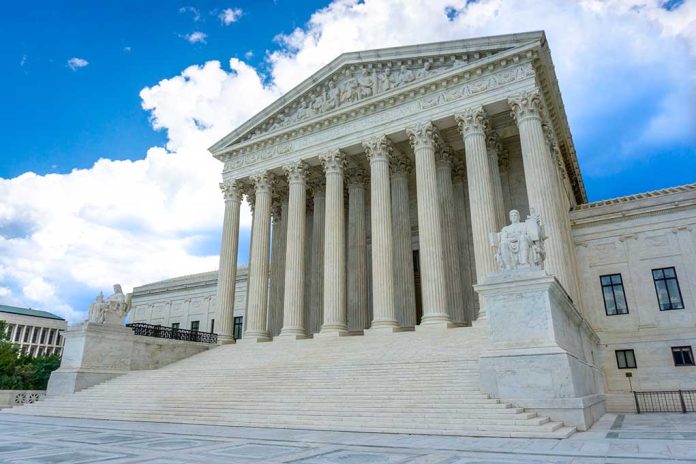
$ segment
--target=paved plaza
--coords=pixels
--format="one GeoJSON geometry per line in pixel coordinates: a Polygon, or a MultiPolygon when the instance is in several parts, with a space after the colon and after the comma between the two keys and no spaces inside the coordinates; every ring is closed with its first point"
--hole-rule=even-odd
{"type": "Polygon", "coordinates": [[[214,463],[393,464],[399,463],[420,464],[584,463],[675,463],[696,462],[696,414],[605,415],[590,431],[577,433],[567,440],[477,438],[369,433],[331,432],[257,428],[202,426],[174,424],[18,416],[3,414],[0,418],[0,463],[49,464],[107,462],[165,464],[188,463],[214,463]]]}

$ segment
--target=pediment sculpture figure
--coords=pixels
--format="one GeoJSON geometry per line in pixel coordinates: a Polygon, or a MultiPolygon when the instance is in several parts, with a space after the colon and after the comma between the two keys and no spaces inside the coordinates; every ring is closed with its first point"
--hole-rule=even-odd
{"type": "Polygon", "coordinates": [[[132,294],[124,295],[120,284],[113,285],[114,293],[105,300],[102,292],[96,297],[95,302],[90,305],[88,315],[88,321],[97,324],[103,324],[122,325],[125,318],[131,306],[131,300],[132,294]]]}
{"type": "Polygon", "coordinates": [[[532,208],[530,214],[524,222],[520,222],[520,214],[516,209],[509,212],[510,224],[502,228],[500,232],[491,234],[491,244],[495,250],[495,256],[498,267],[502,271],[521,269],[543,269],[545,254],[543,242],[546,238],[544,228],[539,217],[532,208]]]}

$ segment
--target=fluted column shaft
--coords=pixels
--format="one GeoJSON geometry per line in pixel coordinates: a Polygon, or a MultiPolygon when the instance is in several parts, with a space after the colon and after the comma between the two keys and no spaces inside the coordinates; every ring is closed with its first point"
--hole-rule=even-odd
{"type": "MultiPolygon", "coordinates": [[[[481,283],[486,275],[497,270],[493,251],[490,246],[489,235],[498,231],[490,165],[486,148],[486,140],[485,129],[487,125],[485,113],[481,107],[470,109],[463,113],[455,116],[464,140],[469,197],[471,208],[471,219],[476,267],[476,283],[481,283]]],[[[484,313],[483,306],[478,313],[480,318],[484,313]]]]}
{"type": "Polygon", "coordinates": [[[544,243],[546,251],[545,268],[548,273],[556,276],[569,294],[574,297],[576,285],[575,275],[571,265],[575,259],[567,242],[570,232],[569,220],[561,202],[564,194],[561,190],[558,172],[545,136],[542,125],[542,102],[539,92],[535,90],[510,98],[509,102],[519,129],[526,184],[530,210],[534,210],[541,218],[548,238],[544,243]]]}
{"type": "Polygon", "coordinates": [[[394,295],[397,321],[403,328],[413,328],[416,324],[416,306],[414,272],[410,212],[410,204],[408,182],[412,166],[410,160],[402,154],[393,156],[391,166],[392,226],[394,249],[394,295]]]}
{"type": "Polygon", "coordinates": [[[305,270],[306,276],[305,278],[304,317],[306,332],[309,337],[312,333],[311,304],[312,293],[312,276],[313,272],[312,265],[312,241],[314,218],[312,205],[313,201],[311,194],[311,190],[308,189],[307,194],[309,197],[307,201],[305,220],[306,224],[305,229],[305,270]]]}
{"type": "Polygon", "coordinates": [[[459,250],[454,213],[454,204],[452,183],[451,156],[447,148],[442,147],[436,156],[438,195],[441,213],[441,224],[443,236],[443,245],[447,253],[444,254],[448,300],[448,311],[453,323],[462,324],[466,323],[461,281],[458,275],[460,271],[459,264],[459,250]]]}
{"type": "Polygon", "coordinates": [[[266,326],[268,295],[268,282],[271,206],[272,174],[265,172],[252,177],[255,187],[254,222],[251,245],[249,276],[247,319],[246,330],[243,339],[258,341],[266,341],[270,339],[266,326]]]}
{"type": "Polygon", "coordinates": [[[347,334],[346,279],[345,240],[345,219],[343,185],[345,155],[336,149],[320,157],[323,164],[326,176],[325,236],[324,241],[324,284],[323,321],[321,333],[327,335],[342,335],[347,334]]]}
{"type": "Polygon", "coordinates": [[[370,139],[362,144],[370,161],[371,209],[372,276],[373,288],[373,318],[370,329],[389,329],[398,327],[394,302],[392,222],[391,212],[390,173],[389,159],[393,148],[390,141],[384,135],[370,139]]]}
{"type": "Polygon", "coordinates": [[[269,295],[268,318],[267,323],[269,334],[273,337],[279,335],[283,322],[283,312],[285,269],[288,202],[286,191],[281,195],[273,196],[272,205],[272,227],[271,250],[271,260],[269,290],[269,295]]]}
{"type": "Polygon", "coordinates": [[[216,301],[215,320],[217,324],[216,330],[220,344],[234,342],[233,333],[235,290],[236,280],[241,196],[240,189],[235,181],[227,181],[220,184],[225,200],[225,207],[221,247],[218,280],[216,295],[216,301]]]}
{"type": "Polygon", "coordinates": [[[496,133],[491,130],[487,136],[489,168],[491,175],[491,180],[495,206],[497,227],[495,231],[498,231],[507,224],[506,216],[507,216],[504,205],[501,175],[499,165],[499,158],[503,149],[496,133]]]}
{"type": "Polygon", "coordinates": [[[289,204],[287,218],[287,235],[285,280],[284,289],[285,293],[283,311],[283,325],[280,337],[306,338],[304,315],[304,278],[305,274],[304,257],[306,214],[306,164],[300,161],[284,167],[288,177],[289,191],[289,204]]]}
{"type": "Polygon", "coordinates": [[[353,168],[347,171],[348,189],[348,248],[349,252],[347,257],[348,267],[347,283],[348,293],[347,297],[348,325],[350,333],[359,333],[368,327],[368,281],[365,206],[365,188],[366,176],[362,168],[353,168]]]}
{"type": "Polygon", "coordinates": [[[311,298],[309,310],[310,315],[309,324],[309,330],[311,334],[318,333],[321,327],[323,319],[324,270],[325,221],[326,206],[325,195],[325,183],[322,175],[322,179],[313,183],[313,218],[311,252],[311,298]]]}
{"type": "Polygon", "coordinates": [[[441,217],[438,195],[435,157],[436,139],[436,129],[429,121],[406,129],[410,142],[415,154],[416,171],[420,254],[423,316],[420,325],[450,324],[450,319],[447,309],[447,293],[443,244],[442,240],[441,217]]]}
{"type": "Polygon", "coordinates": [[[465,321],[470,322],[475,319],[475,293],[473,289],[472,269],[471,262],[474,259],[469,250],[471,237],[469,233],[469,215],[466,204],[467,200],[466,191],[466,173],[463,160],[456,160],[453,166],[453,176],[452,185],[454,204],[454,216],[456,220],[457,239],[459,247],[459,276],[461,281],[464,306],[465,321]]]}

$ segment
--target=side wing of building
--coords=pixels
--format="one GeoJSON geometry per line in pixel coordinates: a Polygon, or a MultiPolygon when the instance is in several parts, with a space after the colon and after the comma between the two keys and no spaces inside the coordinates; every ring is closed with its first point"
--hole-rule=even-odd
{"type": "Polygon", "coordinates": [[[585,316],[600,338],[601,354],[609,410],[632,410],[634,400],[631,391],[658,391],[696,388],[696,368],[692,351],[696,346],[696,202],[696,184],[583,205],[570,212],[579,270],[580,289],[585,316]]]}

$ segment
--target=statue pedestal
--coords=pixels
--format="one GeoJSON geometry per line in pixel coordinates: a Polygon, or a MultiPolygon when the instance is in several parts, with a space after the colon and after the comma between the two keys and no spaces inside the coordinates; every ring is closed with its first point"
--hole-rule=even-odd
{"type": "Polygon", "coordinates": [[[69,326],[64,334],[65,344],[60,368],[52,373],[48,384],[47,395],[50,396],[73,393],[129,372],[131,368],[131,360],[135,336],[130,328],[114,324],[99,324],[91,322],[85,322],[77,325],[69,326]]]}
{"type": "Polygon", "coordinates": [[[586,430],[606,411],[600,371],[595,363],[598,339],[596,335],[575,307],[572,301],[557,280],[543,271],[532,269],[523,269],[489,274],[482,284],[474,287],[481,297],[487,320],[490,349],[482,353],[480,359],[481,388],[488,394],[563,422],[580,430],[586,430]]]}

